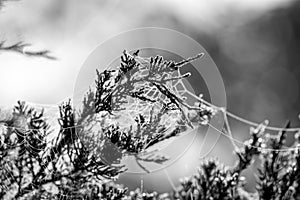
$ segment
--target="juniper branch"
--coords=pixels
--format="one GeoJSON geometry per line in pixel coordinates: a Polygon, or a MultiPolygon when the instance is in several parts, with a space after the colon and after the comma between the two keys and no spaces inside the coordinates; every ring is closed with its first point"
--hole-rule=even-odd
{"type": "Polygon", "coordinates": [[[5,41],[1,41],[3,42],[0,42],[0,52],[13,52],[25,55],[31,57],[42,57],[48,59],[55,60],[56,58],[56,57],[49,55],[52,53],[48,50],[42,50],[38,51],[26,50],[26,48],[31,46],[30,44],[22,42],[22,41],[9,45],[5,45],[5,41]]]}

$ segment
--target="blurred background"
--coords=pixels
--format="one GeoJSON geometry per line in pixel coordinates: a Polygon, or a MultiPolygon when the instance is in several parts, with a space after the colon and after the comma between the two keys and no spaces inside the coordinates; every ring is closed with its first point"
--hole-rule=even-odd
{"type": "MultiPolygon", "coordinates": [[[[24,100],[39,105],[56,105],[72,95],[76,78],[83,63],[92,50],[98,45],[107,39],[121,32],[134,28],[150,26],[169,28],[184,33],[197,41],[204,47],[216,64],[223,78],[226,90],[227,100],[227,109],[232,112],[252,121],[260,122],[267,118],[273,126],[283,126],[286,120],[291,120],[293,127],[299,126],[300,96],[300,1],[284,0],[225,0],[221,1],[215,0],[187,0],[183,2],[179,0],[162,0],[142,1],[136,0],[124,1],[116,0],[96,1],[46,0],[42,1],[26,0],[19,1],[0,1],[3,5],[0,11],[0,41],[6,40],[8,45],[19,41],[23,41],[33,44],[32,49],[49,49],[58,59],[54,61],[41,58],[31,58],[13,53],[0,53],[0,106],[7,108],[12,107],[19,100],[24,100]]],[[[170,171],[170,176],[166,177],[163,172],[142,177],[147,190],[170,190],[172,186],[171,181],[176,185],[178,178],[195,172],[196,166],[201,162],[197,157],[197,151],[201,140],[200,136],[186,155],[170,171]]],[[[230,141],[222,136],[220,142],[211,154],[224,163],[230,165],[234,164],[235,157],[230,146],[230,141]]],[[[248,138],[249,126],[234,120],[230,120],[235,138],[242,141],[248,138]]],[[[121,184],[132,180],[128,187],[137,187],[140,183],[135,176],[125,175],[120,180],[121,184]]],[[[250,168],[245,174],[248,179],[247,190],[253,191],[252,183],[256,180],[250,168]]],[[[289,134],[289,140],[293,139],[293,134],[289,134]]]]}

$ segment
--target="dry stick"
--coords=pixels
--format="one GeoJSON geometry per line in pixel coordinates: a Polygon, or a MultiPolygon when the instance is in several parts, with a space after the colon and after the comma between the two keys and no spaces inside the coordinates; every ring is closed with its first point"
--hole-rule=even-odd
{"type": "MultiPolygon", "coordinates": [[[[280,152],[295,151],[299,149],[300,149],[300,147],[290,148],[280,149],[264,148],[250,145],[250,147],[251,147],[261,150],[271,151],[280,152]]],[[[222,131],[218,129],[209,123],[208,124],[209,126],[215,130],[220,133],[224,136],[230,139],[231,139],[237,143],[242,144],[240,145],[245,145],[244,143],[236,139],[232,138],[222,131]]]]}
{"type": "MultiPolygon", "coordinates": [[[[233,114],[233,113],[226,110],[225,111],[226,115],[227,115],[241,122],[242,122],[251,126],[255,126],[255,127],[260,125],[260,124],[246,119],[236,115],[237,114],[233,114]]],[[[300,131],[300,127],[290,128],[283,128],[271,126],[266,126],[266,130],[278,131],[282,131],[293,132],[300,131]]],[[[224,108],[216,106],[210,103],[205,100],[200,98],[195,95],[193,95],[197,98],[202,102],[207,105],[213,107],[211,108],[215,108],[217,110],[221,110],[224,108]]]]}
{"type": "MultiPolygon", "coordinates": [[[[222,111],[224,118],[225,124],[227,129],[226,129],[230,138],[234,138],[232,134],[228,119],[226,113],[226,109],[224,108],[223,107],[222,111]]],[[[234,148],[235,152],[238,152],[238,148],[239,149],[237,145],[235,144],[234,140],[230,139],[232,140],[230,140],[234,148]]]]}
{"type": "MultiPolygon", "coordinates": [[[[255,127],[260,125],[260,124],[246,119],[239,116],[228,111],[221,107],[219,107],[199,97],[194,94],[189,92],[190,95],[197,99],[201,102],[211,107],[212,108],[216,109],[217,111],[222,110],[220,111],[224,110],[224,111],[226,114],[227,115],[239,121],[249,125],[251,126],[255,126],[255,127]]],[[[282,131],[293,132],[300,131],[300,127],[290,128],[283,128],[271,126],[266,126],[266,130],[278,131],[282,131]]]]}
{"type": "MultiPolygon", "coordinates": [[[[257,126],[260,124],[241,117],[226,110],[227,111],[225,111],[227,115],[239,121],[252,126],[257,126]]],[[[283,128],[271,126],[267,126],[266,129],[267,130],[278,131],[282,131],[293,132],[300,131],[300,127],[290,128],[283,128]]],[[[197,55],[197,56],[190,58],[175,64],[175,66],[180,66],[188,62],[190,62],[196,59],[203,57],[204,53],[200,54],[197,55]]],[[[194,94],[192,92],[191,95],[195,97],[201,101],[203,103],[216,109],[216,110],[220,110],[221,108],[210,103],[205,100],[200,98],[194,94]]],[[[139,57],[138,58],[145,60],[146,60],[145,58],[139,57]]],[[[79,125],[78,125],[74,128],[81,126],[79,125]]],[[[69,128],[73,128],[75,127],[67,127],[69,128]]],[[[13,128],[15,127],[12,127],[8,126],[8,127],[13,128]]],[[[146,61],[147,63],[149,62],[147,61],[146,61]]],[[[1,42],[0,45],[1,47],[1,42]]],[[[31,130],[33,129],[28,129],[31,130]]]]}
{"type": "MultiPolygon", "coordinates": [[[[251,121],[238,116],[228,111],[226,111],[226,114],[231,117],[239,121],[252,126],[259,126],[259,123],[253,122],[251,121]]],[[[266,126],[266,130],[278,131],[278,132],[282,131],[293,132],[300,131],[300,127],[292,128],[282,128],[271,126],[266,126]]]]}

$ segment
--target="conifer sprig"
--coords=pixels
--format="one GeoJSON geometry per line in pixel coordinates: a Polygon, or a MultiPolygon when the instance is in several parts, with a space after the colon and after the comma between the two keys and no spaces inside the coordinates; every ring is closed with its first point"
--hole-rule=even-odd
{"type": "Polygon", "coordinates": [[[55,60],[56,58],[56,57],[49,55],[52,53],[48,50],[34,51],[30,50],[26,50],[26,48],[31,46],[30,44],[22,42],[22,41],[9,45],[5,45],[6,41],[2,41],[1,43],[0,41],[0,52],[2,51],[9,52],[13,52],[25,55],[25,56],[34,57],[42,57],[48,59],[55,60]]]}
{"type": "Polygon", "coordinates": [[[178,135],[185,130],[187,125],[193,127],[187,114],[196,110],[201,117],[207,115],[209,119],[213,114],[210,110],[200,106],[192,107],[187,105],[181,97],[169,88],[172,81],[179,80],[187,77],[191,74],[188,73],[178,76],[180,68],[189,62],[202,57],[203,53],[178,63],[171,61],[165,61],[161,56],[151,57],[148,61],[142,63],[139,56],[138,58],[139,50],[131,55],[125,51],[121,57],[121,62],[120,67],[115,70],[106,70],[101,73],[97,71],[96,89],[95,96],[95,109],[97,113],[105,111],[112,115],[122,111],[129,112],[128,107],[128,98],[134,99],[131,101],[138,101],[151,107],[148,112],[150,116],[146,117],[145,113],[139,113],[136,117],[137,121],[135,126],[131,126],[126,129],[122,128],[117,125],[110,125],[107,127],[103,127],[104,135],[121,149],[133,153],[138,153],[143,151],[159,142],[178,135]],[[166,135],[166,126],[162,123],[166,115],[172,115],[177,114],[178,121],[174,124],[174,128],[166,135]],[[156,96],[160,96],[159,100],[156,96]]]}
{"type": "MultiPolygon", "coordinates": [[[[199,199],[239,199],[256,200],[261,199],[284,200],[290,199],[295,200],[300,199],[300,168],[299,133],[295,143],[292,147],[286,148],[286,131],[281,131],[276,137],[265,133],[267,126],[266,122],[255,128],[250,129],[250,139],[243,144],[236,153],[238,160],[234,166],[224,166],[214,159],[205,160],[200,166],[196,174],[192,177],[183,179],[179,187],[171,193],[160,193],[137,190],[129,192],[126,188],[113,182],[118,176],[125,171],[124,166],[106,162],[103,151],[107,150],[109,144],[120,150],[122,154],[126,153],[135,157],[139,166],[148,172],[141,162],[153,162],[159,164],[165,163],[169,158],[155,151],[149,151],[150,147],[154,147],[159,143],[179,135],[197,122],[201,124],[206,124],[214,114],[214,109],[204,104],[199,104],[192,106],[187,105],[183,96],[172,89],[171,82],[186,78],[188,74],[181,75],[177,71],[187,63],[202,56],[201,55],[176,63],[172,61],[166,61],[160,56],[147,59],[139,57],[137,52],[131,55],[124,51],[121,60],[121,66],[115,70],[107,70],[97,73],[97,78],[94,90],[90,89],[83,100],[81,109],[75,110],[70,100],[64,103],[59,108],[60,116],[58,120],[60,129],[56,138],[49,144],[47,138],[50,132],[50,127],[44,117],[44,113],[28,106],[23,102],[18,102],[9,118],[0,121],[0,199],[7,199],[99,199],[128,200],[141,199],[146,200],[186,199],[190,200],[199,199]],[[245,180],[241,173],[255,160],[257,155],[261,162],[257,175],[257,193],[247,193],[244,188],[245,180]],[[141,111],[135,112],[131,115],[133,123],[126,127],[116,122],[123,114],[130,111],[130,103],[137,103],[148,111],[141,111]]],[[[289,121],[284,128],[289,128],[289,121]]]]}

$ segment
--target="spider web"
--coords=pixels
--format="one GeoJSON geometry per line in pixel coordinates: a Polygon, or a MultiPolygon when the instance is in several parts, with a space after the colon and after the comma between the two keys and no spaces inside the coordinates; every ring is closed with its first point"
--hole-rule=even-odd
{"type": "MultiPolygon", "coordinates": [[[[192,98],[196,101],[198,101],[212,107],[223,114],[223,118],[225,122],[225,126],[223,130],[219,130],[208,121],[207,124],[208,126],[217,131],[223,136],[229,138],[236,150],[238,148],[237,144],[244,145],[243,141],[238,140],[233,137],[228,117],[232,118],[251,126],[258,126],[259,124],[248,120],[238,116],[228,111],[224,108],[218,107],[204,100],[187,89],[182,79],[178,79],[173,81],[167,85],[170,90],[175,94],[181,97],[192,98]]],[[[130,120],[134,121],[135,117],[141,112],[145,114],[145,116],[149,117],[149,112],[148,112],[153,105],[146,104],[136,99],[132,99],[134,100],[130,101],[126,112],[124,112],[130,120]]],[[[164,99],[164,95],[159,93],[156,88],[149,88],[145,94],[155,100],[164,99]]],[[[295,132],[300,130],[300,128],[281,128],[270,126],[266,126],[266,130],[295,132]]],[[[3,132],[5,132],[7,128],[11,128],[20,129],[20,127],[6,126],[8,125],[0,123],[0,137],[1,145],[10,145],[8,144],[4,144],[2,137],[3,132]]],[[[7,172],[2,174],[2,175],[7,177],[7,180],[10,180],[10,178],[14,178],[13,173],[10,169],[10,167],[7,162],[2,168],[7,172]]],[[[281,149],[272,149],[264,148],[264,150],[269,151],[295,151],[300,147],[291,148],[287,148],[281,149]]],[[[25,144],[29,147],[34,149],[34,148],[38,151],[43,149],[38,149],[32,146],[26,137],[24,137],[24,140],[17,145],[19,146],[25,144]]],[[[164,121],[168,128],[172,127],[172,119],[174,119],[174,116],[166,117],[164,121]]],[[[24,132],[36,129],[25,128],[24,132]]],[[[212,151],[216,144],[214,144],[209,152],[212,151]]],[[[69,195],[60,194],[60,196],[65,196],[70,197],[69,195]]],[[[6,187],[3,183],[0,186],[5,188],[6,187]]],[[[21,154],[27,150],[25,148],[21,153],[21,154]]],[[[254,146],[256,148],[262,149],[263,148],[254,146]]],[[[140,59],[146,60],[144,57],[140,59]]],[[[179,71],[177,75],[181,75],[179,71]]],[[[75,127],[80,127],[80,124],[75,127]]],[[[75,128],[73,127],[66,127],[69,128],[75,128]]],[[[160,105],[154,105],[158,107],[160,105]]],[[[171,185],[175,185],[172,182],[171,185]]],[[[7,190],[10,188],[6,188],[7,190]]],[[[18,134],[18,132],[15,133],[18,134]]]]}

